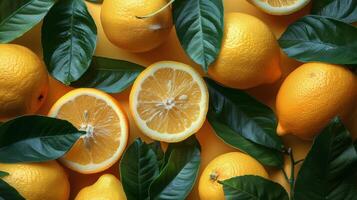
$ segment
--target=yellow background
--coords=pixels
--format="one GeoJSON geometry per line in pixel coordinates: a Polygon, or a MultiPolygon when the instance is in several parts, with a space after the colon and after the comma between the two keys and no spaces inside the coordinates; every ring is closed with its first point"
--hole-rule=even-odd
{"type": "MultiPolygon", "coordinates": [[[[102,29],[100,19],[100,5],[87,3],[89,9],[95,21],[98,28],[98,39],[96,55],[131,61],[146,66],[157,61],[164,60],[171,60],[183,62],[189,64],[198,68],[185,54],[178,42],[175,31],[173,30],[167,42],[150,52],[135,54],[126,52],[112,45],[105,36],[102,29]]],[[[264,13],[248,3],[244,0],[224,0],[225,12],[242,12],[254,15],[267,23],[278,38],[288,25],[309,12],[311,6],[308,6],[302,10],[290,16],[271,16],[264,13]]],[[[200,142],[202,147],[202,155],[201,172],[210,160],[218,155],[236,150],[228,146],[216,137],[210,125],[206,122],[202,129],[196,135],[200,142]]],[[[118,176],[118,162],[111,169],[100,174],[88,175],[83,175],[67,170],[71,184],[71,199],[73,199],[79,190],[85,186],[92,184],[103,173],[111,173],[118,176]]],[[[28,47],[42,57],[41,39],[41,23],[32,30],[14,42],[28,47]]],[[[274,108],[275,97],[281,82],[281,80],[274,84],[262,86],[247,91],[268,105],[274,108]]],[[[72,89],[61,84],[51,78],[49,95],[45,104],[38,113],[45,114],[57,99],[67,92],[72,89]]],[[[293,148],[296,160],[303,159],[310,147],[311,142],[300,140],[293,136],[285,136],[283,139],[286,146],[293,148]]],[[[129,144],[138,136],[148,140],[135,126],[128,109],[128,99],[130,88],[123,93],[114,95],[117,100],[125,106],[130,122],[130,139],[129,144]]],[[[284,76],[301,64],[289,58],[282,54],[282,59],[281,66],[284,72],[284,76]]],[[[281,171],[272,169],[268,169],[272,179],[282,184],[288,191],[288,186],[281,173],[281,171]]],[[[353,115],[349,120],[348,126],[355,136],[357,135],[357,108],[353,115]]],[[[198,199],[197,187],[195,187],[188,199],[198,199]]],[[[286,162],[285,170],[289,171],[289,163],[286,162]]]]}

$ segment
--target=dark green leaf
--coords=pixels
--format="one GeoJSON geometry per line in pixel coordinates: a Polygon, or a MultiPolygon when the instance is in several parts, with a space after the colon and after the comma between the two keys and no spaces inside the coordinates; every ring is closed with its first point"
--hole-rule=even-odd
{"type": "Polygon", "coordinates": [[[2,0],[0,3],[0,43],[5,43],[10,42],[15,39],[21,36],[33,27],[42,20],[49,10],[54,4],[56,0],[2,0]]]}
{"type": "Polygon", "coordinates": [[[289,197],[287,193],[284,188],[280,185],[267,179],[257,176],[249,175],[244,176],[240,176],[225,180],[220,182],[223,186],[224,191],[226,200],[238,200],[236,199],[243,200],[289,200],[289,197]]]}
{"type": "Polygon", "coordinates": [[[95,3],[99,4],[103,2],[103,0],[85,0],[92,3],[95,3]]]}
{"type": "Polygon", "coordinates": [[[158,163],[159,169],[162,169],[163,168],[165,163],[164,158],[164,153],[162,148],[161,147],[161,143],[157,141],[153,142],[148,144],[151,149],[155,152],[158,163]]]}
{"type": "Polygon", "coordinates": [[[329,17],[343,21],[347,23],[351,23],[357,21],[357,0],[312,0],[313,4],[312,8],[311,13],[316,15],[320,15],[324,16],[329,17]]]}
{"type": "Polygon", "coordinates": [[[173,200],[180,200],[185,199],[192,189],[196,181],[198,174],[201,159],[200,158],[200,150],[199,143],[193,135],[185,141],[178,143],[169,144],[168,150],[165,153],[165,158],[168,157],[167,162],[165,166],[158,176],[153,182],[150,187],[150,199],[173,200]]]}
{"type": "Polygon", "coordinates": [[[140,138],[138,138],[130,145],[124,154],[122,159],[120,162],[120,170],[121,180],[128,200],[138,200],[136,199],[144,200],[149,199],[149,195],[148,190],[150,185],[159,172],[159,167],[157,162],[157,158],[155,152],[150,148],[148,144],[142,142],[140,138]]]}
{"type": "Polygon", "coordinates": [[[9,175],[9,173],[8,172],[0,171],[0,178],[2,178],[9,175]]]}
{"type": "Polygon", "coordinates": [[[215,131],[216,135],[221,139],[227,144],[244,152],[248,154],[257,160],[261,163],[266,166],[282,168],[283,164],[283,157],[282,153],[273,149],[265,147],[261,145],[252,142],[246,139],[227,126],[223,123],[221,123],[219,119],[211,115],[208,115],[208,120],[215,131]]]}
{"type": "Polygon", "coordinates": [[[95,23],[88,11],[85,3],[81,0],[60,0],[53,7],[45,18],[42,27],[42,42],[44,58],[46,64],[49,72],[58,80],[67,85],[79,79],[87,70],[90,64],[96,45],[97,31],[95,23]]]}
{"type": "Polygon", "coordinates": [[[303,62],[317,61],[338,64],[357,64],[357,54],[355,53],[357,50],[357,28],[353,26],[337,20],[321,17],[323,16],[305,16],[289,26],[278,41],[283,50],[288,56],[303,62]]]}
{"type": "Polygon", "coordinates": [[[7,200],[25,200],[14,188],[4,181],[5,180],[0,179],[0,199],[7,200]]]}
{"type": "Polygon", "coordinates": [[[267,106],[259,102],[245,92],[240,90],[232,89],[221,86],[209,79],[206,79],[210,97],[209,116],[212,116],[220,122],[231,128],[234,132],[255,143],[263,146],[281,151],[284,147],[280,138],[276,133],[277,121],[274,112],[267,106]]]}
{"type": "Polygon", "coordinates": [[[93,56],[91,64],[88,71],[77,81],[70,84],[75,87],[83,87],[96,88],[104,91],[110,93],[117,93],[121,92],[131,85],[136,78],[145,67],[126,61],[112,59],[108,58],[99,57],[93,56]]]}
{"type": "Polygon", "coordinates": [[[321,200],[331,199],[336,200],[356,200],[357,192],[356,176],[353,176],[354,165],[357,160],[357,153],[353,145],[351,137],[348,131],[344,126],[339,119],[334,119],[316,138],[311,149],[306,157],[297,177],[294,195],[296,200],[304,200],[308,199],[321,200]]]}
{"type": "Polygon", "coordinates": [[[77,130],[73,125],[66,121],[58,119],[41,116],[23,116],[6,122],[0,126],[0,162],[5,163],[34,162],[40,162],[52,160],[62,157],[72,146],[84,132],[77,130]]]}
{"type": "Polygon", "coordinates": [[[195,62],[200,65],[206,71],[208,70],[208,66],[215,60],[221,48],[223,32],[223,18],[224,12],[222,0],[176,0],[173,5],[173,17],[176,28],[177,35],[183,48],[188,56],[195,62]]]}

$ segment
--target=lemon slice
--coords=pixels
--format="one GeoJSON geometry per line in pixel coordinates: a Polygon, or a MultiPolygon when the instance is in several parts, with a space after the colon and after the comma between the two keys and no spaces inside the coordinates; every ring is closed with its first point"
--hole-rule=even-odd
{"type": "Polygon", "coordinates": [[[130,109],[137,125],[142,132],[153,139],[166,142],[180,142],[193,134],[201,128],[205,120],[208,108],[208,91],[204,81],[200,75],[194,69],[187,65],[181,63],[170,61],[163,61],[151,65],[140,74],[134,83],[130,96],[130,109]]]}
{"type": "Polygon", "coordinates": [[[288,15],[293,13],[301,9],[307,5],[310,1],[311,0],[247,0],[251,3],[265,12],[274,15],[288,15]]]}
{"type": "Polygon", "coordinates": [[[123,110],[117,101],[109,95],[96,89],[76,89],[66,94],[55,103],[49,112],[49,116],[67,120],[79,129],[87,132],[74,145],[70,151],[63,157],[59,160],[67,167],[75,171],[86,174],[95,173],[106,170],[118,161],[126,146],[128,139],[128,123],[127,118],[123,110]]]}

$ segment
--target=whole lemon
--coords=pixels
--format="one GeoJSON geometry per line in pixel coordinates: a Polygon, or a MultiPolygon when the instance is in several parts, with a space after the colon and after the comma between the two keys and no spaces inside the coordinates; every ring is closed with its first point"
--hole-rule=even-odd
{"type": "Polygon", "coordinates": [[[0,44],[0,119],[2,120],[17,116],[19,115],[35,113],[43,103],[47,95],[48,85],[48,74],[42,61],[30,50],[23,46],[12,44],[0,44]]]}
{"type": "Polygon", "coordinates": [[[356,76],[349,70],[341,66],[322,63],[308,63],[302,65],[293,71],[284,81],[277,95],[276,106],[277,114],[279,121],[277,131],[279,135],[283,135],[289,133],[293,134],[303,139],[310,140],[324,128],[328,124],[331,119],[337,115],[343,117],[351,111],[356,104],[357,82],[356,76]]]}
{"type": "Polygon", "coordinates": [[[138,17],[144,16],[152,13],[158,10],[167,4],[167,0],[105,0],[102,6],[101,13],[101,20],[104,32],[111,43],[121,48],[131,52],[143,52],[151,50],[157,47],[165,41],[169,34],[173,26],[171,8],[168,8],[157,14],[151,17],[143,19],[139,19],[138,17]]]}
{"type": "Polygon", "coordinates": [[[62,167],[55,161],[52,161],[43,163],[13,164],[4,164],[0,163],[0,171],[3,171],[9,173],[9,175],[1,178],[13,187],[27,200],[68,200],[69,196],[70,187],[68,179],[66,174],[62,167]]]}
{"type": "Polygon", "coordinates": [[[267,25],[257,18],[253,16],[241,13],[228,13],[225,17],[224,36],[223,34],[222,48],[215,62],[209,67],[208,74],[216,81],[228,87],[239,89],[245,89],[268,83],[272,83],[279,79],[281,75],[280,64],[280,50],[275,37],[267,25]]]}
{"type": "Polygon", "coordinates": [[[236,176],[251,175],[255,175],[263,177],[268,179],[268,175],[264,167],[260,163],[250,156],[240,152],[230,152],[219,156],[212,160],[206,167],[202,173],[199,182],[198,191],[199,189],[199,196],[201,200],[223,200],[225,199],[222,185],[217,181],[222,181],[236,176]]]}
{"type": "Polygon", "coordinates": [[[97,181],[97,182],[90,186],[83,188],[78,194],[75,199],[76,200],[125,200],[127,199],[122,185],[120,181],[114,176],[110,174],[105,174],[100,177],[97,181]]]}

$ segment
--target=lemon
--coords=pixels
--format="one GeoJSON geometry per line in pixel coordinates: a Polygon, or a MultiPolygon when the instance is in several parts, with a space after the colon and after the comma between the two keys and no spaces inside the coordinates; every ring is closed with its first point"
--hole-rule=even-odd
{"type": "Polygon", "coordinates": [[[47,95],[48,85],[48,75],[45,67],[42,61],[30,50],[23,46],[12,44],[0,44],[0,120],[3,120],[21,115],[35,113],[43,103],[47,95]]]}
{"type": "Polygon", "coordinates": [[[283,135],[289,133],[293,134],[307,140],[311,139],[325,127],[333,117],[338,115],[342,117],[346,115],[356,105],[357,85],[357,80],[355,75],[349,70],[337,65],[321,63],[308,63],[302,65],[292,72],[284,81],[277,95],[276,106],[277,114],[279,121],[277,131],[279,135],[283,135]]]}
{"type": "Polygon", "coordinates": [[[166,40],[173,26],[171,8],[166,9],[156,15],[155,16],[143,19],[139,19],[138,17],[150,14],[158,10],[162,7],[166,5],[167,1],[163,0],[105,0],[102,6],[101,15],[101,20],[104,32],[111,43],[121,48],[131,52],[143,52],[151,50],[157,47],[166,40]]]}
{"type": "Polygon", "coordinates": [[[265,169],[260,163],[250,156],[240,152],[230,152],[219,156],[212,160],[206,167],[202,173],[200,178],[198,187],[200,200],[223,200],[225,199],[222,185],[217,181],[222,181],[236,176],[251,175],[261,176],[262,177],[267,178],[269,177],[265,169]]]}
{"type": "Polygon", "coordinates": [[[68,200],[69,196],[70,187],[67,175],[61,166],[55,161],[49,161],[51,162],[39,163],[17,164],[4,164],[0,163],[0,171],[3,171],[9,173],[9,175],[1,178],[13,187],[27,200],[68,200]]]}
{"type": "Polygon", "coordinates": [[[77,195],[75,199],[76,200],[125,200],[127,199],[122,185],[120,181],[114,176],[110,174],[105,174],[100,177],[97,181],[97,182],[90,186],[83,188],[77,195]]]}
{"type": "Polygon", "coordinates": [[[268,14],[277,15],[288,15],[293,13],[301,9],[307,5],[310,1],[311,0],[248,0],[249,2],[268,14]]]}
{"type": "Polygon", "coordinates": [[[208,108],[208,91],[204,81],[200,75],[191,67],[182,63],[170,61],[161,61],[153,64],[144,70],[137,78],[132,88],[130,95],[130,109],[135,122],[142,132],[153,139],[166,142],[179,142],[189,137],[201,128],[205,120],[208,108]]]}
{"type": "Polygon", "coordinates": [[[81,88],[69,92],[62,97],[54,104],[49,113],[49,116],[67,120],[81,130],[86,131],[86,134],[79,139],[68,153],[64,157],[60,159],[63,164],[73,170],[84,174],[95,173],[106,170],[119,160],[124,151],[128,140],[129,130],[127,117],[120,105],[113,97],[101,91],[94,89],[81,88]]]}
{"type": "Polygon", "coordinates": [[[239,89],[245,89],[254,87],[263,84],[276,82],[275,81],[281,77],[280,62],[280,50],[274,35],[270,30],[269,27],[256,17],[241,13],[228,13],[225,17],[225,24],[222,44],[222,48],[215,62],[209,67],[208,74],[216,81],[228,87],[239,89]]]}

